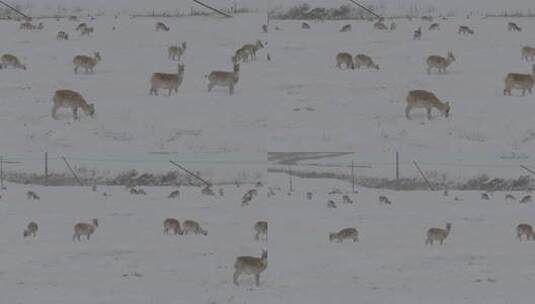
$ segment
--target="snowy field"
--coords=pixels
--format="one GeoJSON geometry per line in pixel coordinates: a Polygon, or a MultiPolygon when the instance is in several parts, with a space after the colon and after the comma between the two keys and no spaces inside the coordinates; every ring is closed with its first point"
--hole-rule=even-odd
{"type": "MultiPolygon", "coordinates": [[[[0,201],[0,290],[2,303],[46,304],[161,303],[346,303],[455,303],[516,304],[531,303],[535,269],[534,242],[517,242],[515,228],[518,223],[535,224],[533,205],[503,200],[506,193],[494,193],[489,201],[482,201],[476,192],[451,192],[447,198],[439,192],[391,192],[360,189],[360,194],[351,194],[349,185],[330,181],[294,180],[295,193],[288,197],[285,180],[274,174],[248,207],[240,207],[241,197],[250,187],[225,187],[225,197],[202,197],[198,188],[182,187],[180,200],[166,199],[172,188],[144,188],[148,196],[132,196],[121,187],[100,187],[97,192],[78,187],[50,188],[10,185],[0,201]],[[237,287],[232,282],[234,257],[245,255],[259,256],[262,248],[268,248],[268,268],[261,276],[261,286],[255,287],[252,277],[243,277],[237,287]],[[168,217],[197,220],[208,232],[207,236],[164,236],[161,223],[168,217]],[[424,246],[425,232],[429,227],[443,227],[446,222],[452,222],[452,231],[442,246],[424,246]],[[90,241],[72,242],[73,224],[99,218],[99,226],[90,241]],[[330,243],[328,233],[355,226],[360,234],[360,242],[330,243]],[[269,221],[269,238],[267,242],[254,240],[253,224],[259,220],[269,221]],[[40,224],[36,239],[22,239],[22,230],[30,220],[40,224]],[[353,205],[341,204],[341,195],[326,195],[337,187],[356,201],[353,205]],[[267,198],[267,185],[282,188],[275,197],[267,198]],[[378,205],[378,195],[387,195],[392,202],[392,206],[378,205]],[[27,201],[26,190],[33,190],[42,198],[38,201],[27,201]],[[329,209],[325,203],[332,198],[339,208],[329,209]],[[309,201],[304,197],[307,191],[313,192],[313,199],[309,201]],[[111,194],[107,199],[102,196],[103,191],[111,194]]],[[[514,193],[518,199],[526,193],[514,193]]]]}
{"type": "Polygon", "coordinates": [[[0,21],[0,33],[3,43],[0,54],[15,53],[27,67],[27,71],[7,69],[0,71],[0,127],[3,131],[0,140],[3,157],[41,157],[44,150],[51,154],[75,157],[95,156],[127,159],[153,152],[263,154],[268,151],[354,151],[367,162],[391,160],[393,151],[399,151],[408,158],[433,161],[496,162],[505,155],[530,155],[535,151],[534,96],[503,97],[503,79],[508,72],[530,73],[531,65],[520,60],[520,47],[535,44],[533,33],[535,21],[530,19],[482,19],[440,21],[441,31],[427,32],[428,22],[402,20],[398,22],[398,29],[392,32],[374,31],[372,23],[361,21],[312,23],[310,31],[302,31],[298,21],[273,22],[269,34],[260,31],[266,17],[260,14],[238,16],[230,20],[215,18],[185,18],[164,20],[172,30],[168,32],[154,32],[155,19],[131,19],[123,14],[117,21],[110,17],[85,21],[96,28],[91,37],[81,37],[74,30],[78,23],[67,21],[44,20],[44,31],[20,31],[16,22],[0,21]],[[258,39],[267,43],[256,62],[242,65],[239,84],[233,97],[223,88],[207,93],[205,75],[214,70],[231,70],[231,57],[237,48],[258,39]],[[178,95],[153,97],[149,95],[149,77],[154,72],[174,72],[177,64],[167,59],[167,46],[182,41],[189,43],[184,58],[185,78],[178,95]],[[433,121],[426,121],[424,113],[415,110],[412,121],[406,120],[404,113],[406,93],[414,89],[426,89],[452,104],[451,118],[446,119],[435,114],[433,121]],[[82,116],[81,122],[73,122],[68,111],[61,112],[59,121],[51,118],[52,97],[56,89],[75,89],[96,106],[96,117],[92,119],[82,116]],[[335,55],[341,51],[370,54],[382,70],[341,71],[335,67],[335,55]],[[431,54],[446,55],[450,49],[457,59],[445,75],[426,75],[425,60],[431,54]],[[80,54],[90,55],[99,50],[103,59],[97,66],[93,75],[73,74],[72,58],[80,54]],[[456,33],[459,23],[475,28],[475,36],[460,36],[456,33]],[[510,34],[506,28],[506,21],[516,21],[525,31],[510,34]],[[423,40],[412,41],[412,33],[419,25],[424,27],[423,40]],[[60,29],[72,35],[70,41],[58,41],[54,38],[60,29]],[[353,32],[339,34],[338,29],[345,23],[353,24],[353,32]],[[273,61],[265,60],[268,52],[273,61]],[[273,31],[277,25],[282,31],[273,31]]]}

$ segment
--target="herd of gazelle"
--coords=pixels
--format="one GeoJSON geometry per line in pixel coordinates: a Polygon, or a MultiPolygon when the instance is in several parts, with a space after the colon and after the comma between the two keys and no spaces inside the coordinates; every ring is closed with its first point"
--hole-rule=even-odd
{"type": "MultiPolygon", "coordinates": [[[[208,92],[215,87],[228,88],[230,96],[234,94],[234,89],[240,78],[240,63],[255,60],[258,50],[264,48],[264,44],[259,40],[253,44],[246,44],[239,48],[232,57],[233,71],[213,71],[205,76],[208,81],[208,92]]],[[[168,90],[169,96],[174,90],[176,94],[184,79],[184,64],[179,63],[186,50],[186,43],[184,42],[180,45],[175,45],[168,47],[168,59],[179,62],[175,73],[153,73],[150,79],[150,95],[157,95],[160,89],[168,90]]],[[[447,117],[451,109],[450,103],[440,101],[433,93],[423,90],[409,91],[407,98],[406,117],[410,120],[410,111],[414,108],[423,108],[427,110],[427,117],[431,120],[431,112],[434,107],[447,117]]],[[[61,107],[72,108],[74,119],[78,119],[77,111],[80,107],[87,115],[92,116],[95,111],[94,106],[87,103],[79,93],[69,90],[59,90],[54,94],[53,118],[56,118],[56,111],[61,107]]],[[[522,94],[531,93],[535,84],[535,64],[531,74],[511,73],[506,76],[505,83],[504,95],[511,95],[513,89],[522,90],[522,94]]],[[[369,56],[365,54],[358,54],[353,57],[350,53],[342,52],[336,55],[336,66],[340,68],[353,69],[362,67],[379,70],[379,65],[369,56]]],[[[446,73],[447,69],[456,59],[451,50],[446,57],[435,55],[429,56],[426,61],[428,75],[434,68],[440,73],[446,73]]],[[[95,51],[94,56],[80,55],[74,57],[73,61],[75,75],[81,67],[86,73],[93,73],[96,65],[101,59],[100,53],[95,51]]],[[[4,54],[0,59],[0,68],[6,68],[27,69],[14,54],[4,54]]],[[[535,47],[524,46],[521,51],[521,60],[530,61],[535,61],[535,47]]],[[[88,35],[94,31],[93,27],[89,27],[86,23],[80,23],[75,29],[82,35],[88,35]]],[[[45,26],[41,22],[37,27],[29,22],[22,22],[19,28],[25,30],[41,29],[45,26]]],[[[474,34],[474,30],[467,26],[461,25],[458,30],[458,34],[474,34]]],[[[167,32],[171,29],[162,22],[157,22],[154,30],[167,32]]],[[[519,32],[523,30],[515,22],[509,22],[506,29],[519,32]]],[[[380,20],[374,24],[375,29],[385,30],[389,28],[380,20]]],[[[69,36],[66,32],[60,31],[57,35],[57,40],[68,40],[69,36]]],[[[434,23],[429,26],[429,31],[440,30],[440,23],[434,23]]],[[[421,26],[415,32],[414,39],[420,39],[422,32],[421,26]]],[[[342,26],[341,32],[351,31],[351,25],[342,26]]],[[[302,29],[310,29],[310,24],[302,23],[302,29]]],[[[389,30],[394,30],[396,26],[392,24],[389,30]]]]}

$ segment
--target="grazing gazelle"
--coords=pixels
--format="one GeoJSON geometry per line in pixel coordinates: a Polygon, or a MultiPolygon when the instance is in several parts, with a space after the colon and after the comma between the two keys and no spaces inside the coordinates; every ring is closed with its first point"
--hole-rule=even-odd
{"type": "Polygon", "coordinates": [[[528,61],[532,61],[535,60],[535,48],[533,47],[528,46],[524,46],[521,51],[521,54],[522,60],[528,61]]]}
{"type": "Polygon", "coordinates": [[[307,29],[305,30],[311,29],[311,27],[308,23],[304,22],[302,22],[301,27],[303,29],[307,29]]]}
{"type": "Polygon", "coordinates": [[[531,195],[527,195],[525,196],[521,199],[519,203],[523,204],[527,203],[531,203],[532,202],[532,198],[531,195]]]}
{"type": "Polygon", "coordinates": [[[155,28],[156,31],[167,31],[165,32],[169,31],[169,27],[165,24],[162,22],[157,22],[155,28]]]}
{"type": "Polygon", "coordinates": [[[472,35],[474,34],[474,30],[473,30],[467,26],[459,26],[458,33],[461,34],[468,35],[472,35]]]}
{"type": "Polygon", "coordinates": [[[30,200],[40,200],[40,197],[33,191],[28,191],[27,194],[27,199],[30,200]]]}
{"type": "Polygon", "coordinates": [[[337,208],[336,203],[332,200],[328,200],[327,205],[327,207],[332,209],[337,208]]]}
{"type": "Polygon", "coordinates": [[[61,32],[58,32],[57,36],[57,40],[69,40],[69,37],[67,33],[63,31],[59,31],[61,32]]]}
{"type": "Polygon", "coordinates": [[[261,239],[266,240],[268,239],[268,222],[266,221],[259,221],[254,224],[255,235],[255,240],[257,240],[257,241],[261,239]]]}
{"type": "Polygon", "coordinates": [[[235,63],[233,68],[233,72],[223,71],[213,71],[205,77],[209,80],[208,87],[208,93],[216,86],[223,87],[229,87],[229,94],[232,95],[234,94],[234,89],[239,80],[239,76],[240,66],[239,64],[235,63]]]}
{"type": "Polygon", "coordinates": [[[80,23],[76,28],[75,30],[78,31],[82,31],[83,29],[88,27],[89,26],[85,23],[80,23]]]}
{"type": "Polygon", "coordinates": [[[20,62],[20,61],[17,56],[10,54],[4,54],[0,59],[1,64],[3,68],[12,67],[12,68],[26,70],[26,66],[20,62]]]}
{"type": "Polygon", "coordinates": [[[391,205],[392,203],[389,198],[383,195],[379,196],[379,202],[380,204],[391,205]]]}
{"type": "Polygon", "coordinates": [[[357,69],[360,69],[362,65],[363,66],[369,69],[373,68],[374,69],[379,70],[379,65],[376,64],[370,56],[363,54],[359,54],[355,56],[354,64],[357,69]]]}
{"type": "Polygon", "coordinates": [[[352,30],[352,28],[351,24],[347,24],[343,26],[339,31],[340,32],[348,32],[352,30]]]}
{"type": "Polygon", "coordinates": [[[522,90],[522,96],[525,96],[526,92],[532,93],[533,88],[535,84],[535,64],[532,67],[532,74],[525,74],[511,73],[506,76],[505,80],[505,84],[504,95],[511,95],[511,91],[514,89],[522,90]]]}
{"type": "Polygon", "coordinates": [[[528,224],[519,224],[516,229],[517,234],[517,238],[521,241],[522,241],[522,236],[524,235],[526,236],[526,240],[535,240],[535,237],[532,226],[528,224]]]}
{"type": "Polygon", "coordinates": [[[183,231],[184,235],[186,235],[190,233],[197,234],[201,234],[205,236],[208,234],[206,230],[204,230],[198,222],[190,220],[187,220],[182,223],[183,231]]]}
{"type": "Polygon", "coordinates": [[[432,69],[435,68],[437,69],[439,73],[446,73],[446,69],[448,68],[450,64],[454,62],[456,59],[452,52],[450,51],[449,50],[447,58],[440,56],[436,55],[432,55],[428,57],[426,61],[427,65],[427,73],[430,74],[432,69]]]}
{"type": "Polygon", "coordinates": [[[75,224],[74,229],[73,241],[76,240],[80,241],[80,237],[84,235],[86,236],[87,240],[89,240],[91,235],[93,234],[98,226],[98,220],[93,218],[92,223],[79,223],[75,224]]]}
{"type": "Polygon", "coordinates": [[[346,52],[340,52],[342,53],[338,53],[336,57],[336,67],[342,69],[342,65],[345,65],[346,69],[353,69],[356,67],[355,66],[352,55],[346,52]]]}
{"type": "Polygon", "coordinates": [[[352,204],[355,202],[347,195],[343,195],[342,200],[344,204],[352,204]]]}
{"type": "Polygon", "coordinates": [[[434,23],[430,25],[428,29],[429,31],[440,30],[440,24],[438,23],[434,23]]]}
{"type": "Polygon", "coordinates": [[[358,232],[356,228],[346,228],[334,233],[329,233],[329,241],[343,242],[345,240],[353,240],[353,242],[355,242],[359,241],[359,239],[358,232]]]}
{"type": "Polygon", "coordinates": [[[260,258],[256,257],[247,256],[243,256],[237,257],[235,261],[234,266],[235,271],[233,275],[233,280],[234,284],[238,286],[238,279],[242,274],[253,275],[255,276],[255,285],[258,286],[260,285],[260,276],[263,271],[267,268],[268,264],[267,257],[268,259],[268,252],[264,249],[260,258]]]}
{"type": "Polygon", "coordinates": [[[92,33],[94,32],[94,28],[92,27],[86,27],[81,30],[81,36],[88,36],[92,33]]]}
{"type": "Polygon", "coordinates": [[[381,21],[377,21],[379,22],[374,23],[374,28],[378,30],[386,30],[389,28],[381,21]]]}
{"type": "Polygon", "coordinates": [[[170,234],[170,232],[171,230],[174,235],[183,235],[183,230],[181,229],[180,222],[177,220],[173,218],[167,218],[163,223],[164,230],[164,234],[170,234]]]}
{"type": "Polygon", "coordinates": [[[36,237],[36,234],[38,230],[38,226],[37,223],[33,222],[30,222],[27,226],[27,227],[23,232],[23,237],[25,238],[31,236],[36,237]]]}
{"type": "Polygon", "coordinates": [[[443,102],[439,99],[432,93],[427,91],[421,90],[414,90],[410,91],[406,99],[407,103],[405,111],[406,118],[410,120],[410,113],[413,108],[425,108],[427,111],[427,116],[428,120],[431,120],[431,112],[433,108],[437,109],[446,117],[448,117],[451,108],[449,102],[443,102]]]}
{"type": "Polygon", "coordinates": [[[181,46],[175,45],[169,47],[168,50],[168,58],[171,60],[175,60],[180,61],[180,60],[186,49],[186,42],[182,42],[181,46]]]}
{"type": "Polygon", "coordinates": [[[78,55],[73,58],[74,70],[75,74],[77,74],[80,67],[84,69],[86,74],[90,72],[92,73],[94,72],[94,68],[97,64],[98,62],[102,60],[100,53],[101,52],[95,52],[93,57],[88,56],[84,55],[78,55]]]}
{"type": "Polygon", "coordinates": [[[517,25],[517,24],[513,22],[509,22],[507,26],[507,27],[509,31],[520,32],[522,31],[522,28],[517,25]]]}
{"type": "Polygon", "coordinates": [[[177,74],[161,73],[153,73],[149,83],[151,84],[150,93],[152,95],[158,95],[158,89],[168,89],[168,96],[170,96],[172,91],[175,91],[175,93],[178,93],[178,89],[181,85],[183,81],[184,77],[184,72],[185,66],[179,63],[178,67],[177,74]]]}
{"type": "Polygon", "coordinates": [[[85,114],[92,117],[95,113],[95,109],[93,104],[88,104],[82,96],[77,92],[70,90],[57,90],[54,95],[53,100],[52,117],[57,120],[56,113],[59,108],[71,108],[73,112],[73,117],[75,120],[79,120],[78,113],[78,108],[81,108],[85,114]]]}
{"type": "Polygon", "coordinates": [[[508,201],[516,201],[516,197],[515,196],[511,194],[507,194],[505,197],[505,200],[508,201]]]}
{"type": "Polygon", "coordinates": [[[180,196],[180,191],[178,190],[174,190],[176,191],[172,191],[168,196],[169,199],[179,198],[180,196]]]}
{"type": "Polygon", "coordinates": [[[488,193],[481,193],[481,200],[490,200],[490,197],[488,193]]]}
{"type": "Polygon", "coordinates": [[[20,30],[35,30],[36,28],[36,26],[29,22],[23,22],[25,23],[21,23],[19,27],[20,30]]]}
{"type": "Polygon", "coordinates": [[[426,234],[426,239],[425,244],[428,245],[433,245],[433,242],[436,241],[440,242],[440,245],[443,245],[444,240],[447,238],[451,230],[451,223],[446,223],[446,229],[436,228],[429,228],[426,234]]]}

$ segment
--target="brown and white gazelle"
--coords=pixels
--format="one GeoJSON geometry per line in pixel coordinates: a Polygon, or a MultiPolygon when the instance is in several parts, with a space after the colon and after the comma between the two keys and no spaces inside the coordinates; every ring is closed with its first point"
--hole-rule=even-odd
{"type": "Polygon", "coordinates": [[[82,96],[77,92],[70,90],[57,90],[54,95],[53,99],[53,103],[52,114],[53,119],[57,119],[56,114],[58,109],[63,108],[71,108],[73,112],[73,117],[76,121],[79,119],[78,114],[78,108],[82,109],[87,116],[93,116],[95,112],[94,104],[88,104],[82,96]]]}
{"type": "Polygon", "coordinates": [[[433,108],[437,109],[447,118],[451,109],[449,102],[443,102],[439,99],[432,93],[427,91],[421,90],[414,90],[410,91],[406,99],[407,103],[405,111],[406,118],[410,120],[410,113],[413,108],[423,108],[427,110],[427,116],[428,120],[431,120],[431,112],[433,108]]]}
{"type": "Polygon", "coordinates": [[[433,245],[433,242],[436,241],[440,242],[440,245],[443,245],[444,240],[447,238],[451,230],[451,223],[446,223],[446,229],[436,228],[429,228],[426,234],[426,239],[425,244],[428,245],[433,245]]]}
{"type": "Polygon", "coordinates": [[[234,94],[234,89],[239,80],[239,76],[240,66],[239,64],[235,63],[233,68],[233,72],[223,71],[213,71],[205,77],[209,80],[208,87],[208,92],[210,92],[213,88],[217,86],[222,87],[229,87],[229,94],[232,95],[234,94]]]}
{"type": "Polygon", "coordinates": [[[535,240],[535,235],[532,226],[528,224],[520,224],[516,227],[517,237],[520,240],[518,241],[522,241],[522,236],[526,236],[526,240],[535,240]]]}
{"type": "Polygon", "coordinates": [[[164,230],[164,234],[170,234],[171,230],[174,235],[181,235],[183,234],[183,230],[181,229],[180,222],[177,220],[173,218],[167,218],[163,223],[164,230]]]}
{"type": "Polygon", "coordinates": [[[91,72],[92,73],[94,72],[94,68],[97,64],[98,62],[102,60],[100,53],[101,52],[95,52],[93,57],[88,56],[84,55],[78,55],[73,58],[74,70],[75,74],[79,73],[78,72],[78,69],[81,68],[85,69],[86,74],[87,73],[91,72]]]}
{"type": "Polygon", "coordinates": [[[255,285],[258,286],[260,285],[260,276],[262,272],[264,272],[268,265],[268,261],[267,260],[268,256],[268,252],[264,249],[260,258],[256,257],[246,256],[241,256],[236,258],[234,265],[235,270],[233,276],[233,280],[234,284],[238,286],[238,279],[242,274],[253,275],[255,276],[255,285]]]}
{"type": "Polygon", "coordinates": [[[0,57],[0,62],[3,68],[12,67],[12,68],[26,70],[26,66],[20,62],[20,61],[17,56],[10,54],[5,54],[0,57]]]}
{"type": "Polygon", "coordinates": [[[31,236],[36,237],[36,234],[38,230],[38,226],[37,223],[33,222],[30,222],[27,226],[27,227],[23,232],[23,237],[25,238],[31,236]]]}
{"type": "Polygon", "coordinates": [[[80,241],[81,236],[86,236],[87,240],[89,240],[91,236],[95,231],[98,226],[98,221],[97,219],[93,219],[91,223],[78,223],[74,226],[74,230],[73,241],[76,240],[80,241]]]}
{"type": "Polygon", "coordinates": [[[169,47],[168,50],[168,57],[171,61],[172,60],[180,61],[180,60],[182,56],[185,52],[187,46],[186,42],[182,42],[181,46],[175,45],[169,47]]]}
{"type": "Polygon", "coordinates": [[[204,229],[201,226],[198,222],[191,220],[187,220],[182,223],[183,232],[185,236],[186,235],[190,233],[195,234],[201,234],[205,236],[209,233],[204,229]]]}
{"type": "Polygon", "coordinates": [[[149,83],[151,84],[150,93],[152,95],[158,95],[158,89],[168,89],[168,95],[170,96],[172,91],[175,91],[175,93],[178,93],[178,89],[181,85],[183,81],[184,76],[184,72],[185,66],[179,63],[178,67],[177,74],[161,73],[153,73],[149,83]]]}
{"type": "Polygon", "coordinates": [[[259,221],[254,224],[255,235],[255,240],[257,240],[257,241],[261,239],[266,240],[268,239],[268,222],[266,221],[259,221]]]}
{"type": "Polygon", "coordinates": [[[532,67],[532,74],[527,74],[511,73],[506,76],[505,80],[505,84],[504,95],[511,95],[511,91],[514,89],[522,90],[523,97],[528,91],[531,95],[535,82],[535,64],[532,67]]]}
{"type": "Polygon", "coordinates": [[[379,67],[373,60],[370,56],[363,54],[359,54],[355,56],[354,64],[357,69],[360,69],[362,66],[367,68],[369,69],[373,68],[374,69],[379,70],[379,67]]]}
{"type": "Polygon", "coordinates": [[[347,68],[345,69],[353,69],[356,67],[355,66],[352,55],[346,52],[340,52],[342,53],[338,53],[336,57],[336,67],[342,69],[342,65],[343,65],[347,68]]]}
{"type": "Polygon", "coordinates": [[[522,60],[529,61],[534,61],[535,59],[535,48],[533,47],[528,46],[524,46],[521,51],[521,56],[522,60]]]}
{"type": "Polygon", "coordinates": [[[342,242],[345,240],[353,240],[353,242],[357,242],[359,241],[359,237],[358,232],[356,228],[346,228],[334,233],[329,233],[329,240],[331,241],[342,242]]]}
{"type": "Polygon", "coordinates": [[[436,55],[432,55],[428,57],[426,61],[427,65],[427,73],[430,74],[432,69],[435,68],[437,69],[439,73],[446,73],[446,69],[448,68],[450,64],[454,62],[456,59],[452,52],[450,51],[449,50],[447,58],[440,56],[436,55]]]}

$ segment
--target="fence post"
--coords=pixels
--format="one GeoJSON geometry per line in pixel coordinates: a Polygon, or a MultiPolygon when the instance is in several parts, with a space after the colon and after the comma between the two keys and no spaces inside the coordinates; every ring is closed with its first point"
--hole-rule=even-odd
{"type": "Polygon", "coordinates": [[[44,163],[45,167],[44,166],[45,173],[45,186],[48,186],[48,152],[45,152],[45,165],[44,163]]]}

